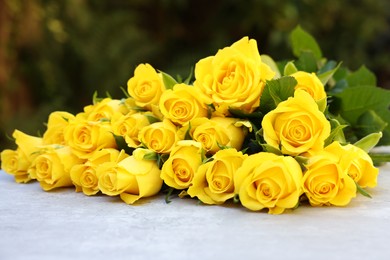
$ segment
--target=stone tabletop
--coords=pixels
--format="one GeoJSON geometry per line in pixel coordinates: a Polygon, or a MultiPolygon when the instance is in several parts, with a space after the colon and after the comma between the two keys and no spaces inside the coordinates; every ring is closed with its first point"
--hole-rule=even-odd
{"type": "Polygon", "coordinates": [[[69,188],[44,193],[37,182],[26,184],[16,184],[12,176],[0,171],[0,260],[14,259],[148,259],[259,259],[263,258],[274,259],[387,259],[390,254],[390,164],[381,166],[377,188],[369,190],[373,199],[359,195],[346,207],[315,207],[303,206],[281,215],[270,215],[265,212],[251,212],[235,204],[220,206],[199,205],[196,200],[175,198],[167,205],[162,194],[143,201],[135,205],[127,205],[115,197],[100,196],[88,197],[69,188]]]}

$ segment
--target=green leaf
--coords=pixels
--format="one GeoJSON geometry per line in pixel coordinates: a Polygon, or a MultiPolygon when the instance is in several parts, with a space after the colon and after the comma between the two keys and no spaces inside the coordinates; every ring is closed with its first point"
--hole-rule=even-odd
{"type": "Polygon", "coordinates": [[[236,204],[240,202],[239,195],[240,194],[235,194],[233,198],[233,202],[236,204]]]}
{"type": "Polygon", "coordinates": [[[377,86],[377,82],[376,77],[372,72],[363,65],[356,71],[348,75],[346,79],[350,87],[361,86],[377,86]]]}
{"type": "Polygon", "coordinates": [[[166,89],[173,89],[173,86],[179,83],[173,78],[173,77],[168,74],[164,72],[159,70],[159,71],[162,75],[163,82],[166,89]]]}
{"type": "Polygon", "coordinates": [[[96,90],[93,94],[92,101],[93,105],[94,105],[101,101],[103,99],[98,97],[98,93],[96,90]]]}
{"type": "Polygon", "coordinates": [[[329,80],[333,77],[334,73],[338,70],[341,65],[341,61],[336,67],[332,69],[317,75],[317,76],[320,80],[323,85],[325,86],[329,80]]]}
{"type": "Polygon", "coordinates": [[[263,54],[261,56],[261,61],[267,65],[276,73],[274,78],[280,78],[281,76],[281,74],[276,63],[270,56],[263,54]]]}
{"type": "Polygon", "coordinates": [[[170,197],[175,190],[174,188],[170,187],[169,187],[168,191],[165,197],[165,201],[167,205],[168,204],[172,202],[170,199],[170,197]]]}
{"type": "Polygon", "coordinates": [[[322,58],[322,53],[320,48],[317,42],[314,37],[304,30],[298,25],[291,33],[290,36],[290,40],[292,47],[293,54],[297,57],[299,57],[303,51],[311,51],[314,55],[314,57],[318,60],[322,58]]]}
{"type": "Polygon", "coordinates": [[[150,124],[152,124],[156,122],[160,122],[160,119],[156,117],[151,115],[152,114],[145,114],[145,116],[148,120],[150,124]]]}
{"type": "Polygon", "coordinates": [[[159,155],[157,153],[153,152],[148,152],[150,153],[146,153],[143,157],[144,160],[157,160],[159,155]]]}
{"type": "Polygon", "coordinates": [[[266,144],[261,144],[262,147],[265,152],[273,153],[277,155],[282,155],[282,152],[278,149],[270,145],[266,144]]]}
{"type": "Polygon", "coordinates": [[[135,148],[133,148],[129,147],[125,140],[123,136],[117,135],[116,135],[112,133],[114,137],[118,150],[124,150],[126,153],[131,155],[135,148]]]}
{"type": "MultiPolygon", "coordinates": [[[[390,90],[388,90],[373,86],[358,86],[346,89],[342,92],[334,95],[336,104],[332,107],[336,109],[336,111],[332,111],[333,114],[338,114],[352,125],[352,127],[358,127],[358,120],[366,111],[371,110],[375,112],[384,122],[390,122],[390,112],[389,108],[390,104],[390,90]]],[[[383,129],[383,137],[380,143],[382,145],[386,145],[390,144],[390,125],[387,125],[385,129],[383,129]]]]}
{"type": "Polygon", "coordinates": [[[247,119],[245,118],[256,119],[261,119],[263,116],[262,112],[256,111],[252,113],[247,113],[239,109],[229,108],[228,110],[231,115],[237,118],[242,118],[247,119]]]}
{"type": "Polygon", "coordinates": [[[120,86],[120,89],[126,98],[130,98],[130,96],[127,90],[122,86],[120,86]]]}
{"type": "Polygon", "coordinates": [[[188,122],[188,129],[186,131],[185,135],[184,140],[191,140],[193,139],[191,135],[191,131],[192,125],[191,127],[191,122],[188,122]]]}
{"type": "Polygon", "coordinates": [[[271,110],[275,109],[278,104],[283,101],[294,95],[295,87],[297,85],[297,81],[293,77],[289,76],[286,76],[281,78],[269,81],[268,80],[264,89],[260,101],[260,111],[264,114],[268,113],[271,110]]]}
{"type": "Polygon", "coordinates": [[[357,192],[358,192],[362,195],[369,198],[372,198],[372,196],[366,191],[356,182],[355,183],[357,188],[357,192]]]}
{"type": "Polygon", "coordinates": [[[193,71],[194,71],[193,67],[191,67],[190,74],[188,76],[183,82],[184,83],[188,85],[189,85],[192,79],[193,75],[193,71]]]}
{"type": "Polygon", "coordinates": [[[327,99],[326,97],[324,98],[316,101],[316,102],[320,111],[323,112],[326,110],[327,106],[327,99]]]}
{"type": "Polygon", "coordinates": [[[379,141],[382,137],[382,133],[380,132],[378,133],[373,133],[366,136],[355,143],[353,144],[356,146],[367,152],[368,152],[377,145],[379,141]]]}
{"type": "Polygon", "coordinates": [[[298,69],[299,70],[309,72],[315,72],[318,70],[317,61],[312,51],[302,51],[301,54],[295,64],[298,69]]]}
{"type": "Polygon", "coordinates": [[[376,112],[372,110],[370,110],[363,112],[363,114],[357,119],[357,125],[355,126],[356,130],[358,136],[361,137],[368,135],[372,133],[382,132],[386,127],[389,124],[383,120],[380,116],[378,116],[376,112]]]}
{"type": "Polygon", "coordinates": [[[288,76],[298,71],[298,70],[292,61],[290,61],[285,65],[284,70],[284,76],[288,76]]]}
{"type": "Polygon", "coordinates": [[[295,156],[294,158],[298,163],[300,166],[303,172],[304,171],[307,169],[306,167],[306,163],[307,164],[309,159],[307,157],[301,156],[295,156]]]}
{"type": "Polygon", "coordinates": [[[373,161],[374,165],[382,164],[383,163],[390,162],[390,154],[388,153],[369,153],[369,155],[373,161]]]}
{"type": "Polygon", "coordinates": [[[346,142],[343,130],[348,125],[343,125],[336,119],[330,119],[329,121],[331,125],[331,132],[329,136],[325,141],[325,146],[329,145],[330,144],[334,141],[337,141],[341,143],[345,143],[346,142]]]}

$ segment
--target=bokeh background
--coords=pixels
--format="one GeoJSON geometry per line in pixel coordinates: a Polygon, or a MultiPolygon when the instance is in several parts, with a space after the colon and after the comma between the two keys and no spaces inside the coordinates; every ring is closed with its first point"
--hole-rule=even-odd
{"type": "Polygon", "coordinates": [[[298,23],[319,41],[325,57],[339,61],[354,70],[364,64],[377,75],[379,87],[390,88],[390,0],[384,0],[277,0],[212,0],[187,1],[183,0],[0,0],[0,150],[12,144],[7,138],[16,128],[32,135],[43,133],[49,113],[55,110],[64,110],[76,113],[91,102],[95,90],[103,97],[107,91],[114,98],[122,97],[121,86],[126,88],[126,83],[139,63],[149,63],[154,67],[173,75],[187,76],[194,64],[200,59],[213,54],[220,48],[228,46],[244,36],[256,39],[261,53],[270,55],[276,60],[293,58],[288,43],[288,34],[298,23]]]}

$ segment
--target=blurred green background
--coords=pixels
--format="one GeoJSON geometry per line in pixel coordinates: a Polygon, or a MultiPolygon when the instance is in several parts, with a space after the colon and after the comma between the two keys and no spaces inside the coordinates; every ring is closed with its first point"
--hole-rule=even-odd
{"type": "Polygon", "coordinates": [[[293,58],[288,43],[288,34],[298,23],[318,40],[325,57],[339,61],[354,70],[364,64],[376,73],[380,87],[390,88],[390,0],[324,0],[320,1],[310,0],[293,1],[289,0],[243,0],[199,0],[195,1],[169,0],[0,0],[0,150],[12,145],[6,137],[11,135],[15,128],[33,135],[43,133],[49,113],[55,110],[64,110],[76,113],[90,103],[95,89],[103,97],[107,91],[115,98],[123,97],[119,86],[126,87],[126,83],[139,63],[149,63],[154,67],[173,75],[187,76],[192,66],[200,59],[213,54],[219,49],[231,44],[244,36],[256,39],[261,53],[270,55],[276,60],[293,58]]]}

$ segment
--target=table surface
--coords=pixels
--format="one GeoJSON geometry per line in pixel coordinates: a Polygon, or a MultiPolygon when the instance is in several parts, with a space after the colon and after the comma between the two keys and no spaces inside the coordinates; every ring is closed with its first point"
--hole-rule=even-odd
{"type": "Polygon", "coordinates": [[[119,259],[259,259],[264,256],[274,259],[387,259],[390,254],[390,163],[380,167],[377,188],[369,190],[373,199],[359,195],[346,207],[318,207],[302,206],[297,209],[281,215],[270,215],[265,212],[251,212],[238,205],[210,206],[198,204],[196,200],[175,198],[167,205],[162,194],[135,205],[127,205],[115,197],[101,196],[88,197],[69,188],[48,192],[42,190],[37,182],[26,184],[16,184],[11,176],[0,171],[0,259],[119,259]]]}

